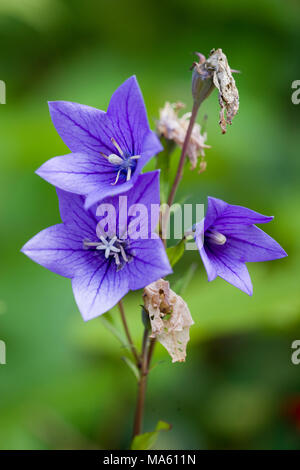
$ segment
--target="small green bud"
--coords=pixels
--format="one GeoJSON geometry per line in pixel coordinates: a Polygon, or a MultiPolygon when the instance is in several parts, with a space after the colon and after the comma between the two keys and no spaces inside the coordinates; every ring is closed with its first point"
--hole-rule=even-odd
{"type": "Polygon", "coordinates": [[[147,330],[149,330],[151,329],[151,325],[150,321],[149,314],[145,307],[141,305],[141,312],[142,322],[144,326],[147,330]]]}

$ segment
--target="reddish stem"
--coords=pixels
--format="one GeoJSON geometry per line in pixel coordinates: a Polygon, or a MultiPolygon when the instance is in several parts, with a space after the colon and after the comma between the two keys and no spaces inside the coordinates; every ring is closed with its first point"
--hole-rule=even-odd
{"type": "Polygon", "coordinates": [[[147,377],[149,372],[148,363],[148,340],[149,330],[145,327],[144,333],[142,351],[141,358],[140,379],[138,385],[138,391],[136,409],[134,423],[133,433],[133,437],[137,435],[141,434],[143,421],[145,400],[147,381],[147,377]]]}
{"type": "Polygon", "coordinates": [[[182,178],[183,174],[184,165],[187,152],[187,148],[191,137],[193,128],[195,123],[199,108],[199,105],[194,103],[190,120],[189,124],[183,145],[176,175],[168,200],[168,206],[170,207],[173,203],[176,193],[177,189],[182,178]]]}

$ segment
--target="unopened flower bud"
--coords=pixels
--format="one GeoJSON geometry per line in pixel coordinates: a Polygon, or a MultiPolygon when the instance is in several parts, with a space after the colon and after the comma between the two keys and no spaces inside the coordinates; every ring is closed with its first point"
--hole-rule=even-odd
{"type": "Polygon", "coordinates": [[[199,106],[211,93],[215,88],[213,80],[213,72],[207,69],[205,56],[199,53],[198,52],[199,59],[199,63],[195,62],[193,65],[192,84],[192,93],[195,105],[199,106]]]}

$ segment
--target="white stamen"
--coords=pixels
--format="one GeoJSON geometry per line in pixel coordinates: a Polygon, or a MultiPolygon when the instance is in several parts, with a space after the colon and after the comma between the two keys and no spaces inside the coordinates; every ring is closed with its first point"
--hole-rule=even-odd
{"type": "Polygon", "coordinates": [[[99,242],[91,242],[85,241],[83,242],[84,246],[88,247],[91,246],[89,247],[94,247],[98,248],[99,244],[99,242]]]}
{"type": "Polygon", "coordinates": [[[127,257],[124,249],[122,245],[120,245],[120,248],[121,254],[125,262],[128,262],[128,258],[127,257]]]}
{"type": "Polygon", "coordinates": [[[112,164],[117,165],[121,165],[123,163],[123,159],[119,156],[115,154],[110,154],[108,157],[108,161],[112,164]]]}
{"type": "Polygon", "coordinates": [[[109,246],[110,250],[111,251],[117,253],[121,252],[120,251],[120,249],[114,246],[109,245],[111,246],[109,246]]]}
{"type": "Polygon", "coordinates": [[[115,147],[116,147],[119,152],[120,155],[123,156],[123,152],[122,150],[114,138],[111,138],[111,141],[115,147]]]}
{"type": "Polygon", "coordinates": [[[119,255],[117,254],[114,255],[115,261],[117,266],[121,264],[120,263],[119,255]]]}
{"type": "Polygon", "coordinates": [[[126,181],[129,181],[131,177],[131,168],[129,167],[128,166],[127,173],[126,181]]]}
{"type": "Polygon", "coordinates": [[[128,159],[132,159],[136,160],[140,158],[142,156],[138,155],[134,155],[136,156],[132,156],[128,159]]]}
{"type": "Polygon", "coordinates": [[[113,185],[116,185],[119,179],[120,174],[121,170],[122,169],[119,169],[117,175],[116,179],[114,183],[110,183],[113,185]]]}
{"type": "Polygon", "coordinates": [[[108,156],[101,152],[100,151],[100,155],[104,157],[104,158],[108,160],[108,156]]]}
{"type": "Polygon", "coordinates": [[[226,243],[227,239],[225,235],[214,230],[210,230],[206,235],[212,242],[218,245],[223,245],[226,243]]]}

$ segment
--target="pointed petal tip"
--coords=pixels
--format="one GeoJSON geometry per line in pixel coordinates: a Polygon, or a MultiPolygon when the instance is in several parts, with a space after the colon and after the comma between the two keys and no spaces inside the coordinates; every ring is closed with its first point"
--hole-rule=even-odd
{"type": "Polygon", "coordinates": [[[96,192],[92,192],[85,196],[84,207],[85,210],[89,210],[94,204],[98,203],[105,198],[101,198],[101,196],[99,193],[99,191],[94,191],[96,192]]]}
{"type": "Polygon", "coordinates": [[[89,321],[101,316],[101,315],[106,312],[104,312],[91,315],[90,316],[89,312],[80,312],[81,315],[84,322],[87,323],[89,321]]]}
{"type": "Polygon", "coordinates": [[[84,205],[84,209],[87,211],[96,203],[101,201],[101,196],[99,196],[95,197],[93,193],[91,193],[85,197],[84,205]]]}
{"type": "Polygon", "coordinates": [[[216,274],[208,273],[207,271],[207,276],[208,282],[211,282],[215,280],[217,276],[216,274]]]}
{"type": "Polygon", "coordinates": [[[55,106],[60,104],[61,103],[69,103],[68,101],[60,100],[51,100],[53,101],[49,101],[47,102],[49,107],[55,107],[55,106]]]}
{"type": "Polygon", "coordinates": [[[123,84],[128,83],[133,83],[137,85],[138,86],[139,86],[138,83],[137,78],[135,74],[132,75],[127,79],[123,82],[123,84]]]}
{"type": "Polygon", "coordinates": [[[251,286],[253,285],[249,286],[247,290],[243,291],[250,297],[254,296],[253,295],[253,286],[251,286]]]}
{"type": "Polygon", "coordinates": [[[24,244],[20,250],[20,252],[29,257],[31,256],[29,254],[30,250],[29,246],[32,239],[29,240],[24,244]]]}
{"type": "Polygon", "coordinates": [[[135,85],[139,88],[140,88],[138,83],[136,75],[135,74],[129,77],[120,84],[116,91],[120,88],[121,88],[127,85],[135,85]]]}
{"type": "Polygon", "coordinates": [[[128,80],[137,81],[137,79],[136,74],[134,74],[130,76],[127,80],[130,81],[128,80]]]}
{"type": "Polygon", "coordinates": [[[51,117],[52,121],[53,121],[58,111],[59,113],[59,103],[63,102],[61,101],[48,101],[48,107],[50,115],[50,119],[51,117]]]}
{"type": "Polygon", "coordinates": [[[47,101],[48,105],[50,111],[50,113],[52,109],[55,109],[57,103],[59,103],[59,101],[48,101],[48,103],[47,101]]]}
{"type": "Polygon", "coordinates": [[[36,169],[34,173],[42,178],[43,178],[43,170],[44,164],[41,165],[41,166],[36,169]]]}
{"type": "Polygon", "coordinates": [[[53,162],[59,157],[54,157],[49,160],[43,163],[40,167],[36,169],[34,173],[44,180],[50,183],[50,184],[54,184],[54,182],[52,182],[51,174],[55,173],[53,171],[51,172],[51,167],[53,164],[53,162]]]}
{"type": "Polygon", "coordinates": [[[283,258],[288,257],[288,255],[284,249],[280,246],[280,249],[278,249],[278,255],[277,259],[279,259],[283,258]]]}
{"type": "Polygon", "coordinates": [[[265,216],[264,215],[265,219],[260,221],[259,223],[267,223],[271,222],[274,218],[274,216],[265,216]]]}

